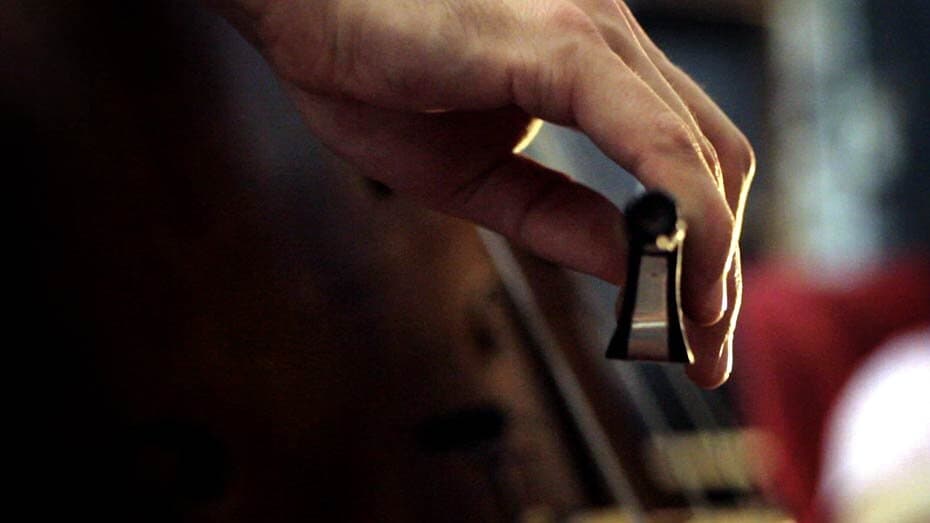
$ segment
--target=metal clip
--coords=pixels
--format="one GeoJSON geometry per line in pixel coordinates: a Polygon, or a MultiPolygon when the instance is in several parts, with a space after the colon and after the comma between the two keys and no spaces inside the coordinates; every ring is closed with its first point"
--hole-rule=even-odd
{"type": "Polygon", "coordinates": [[[684,221],[679,218],[677,207],[673,199],[665,193],[654,191],[640,196],[628,206],[626,212],[627,226],[630,237],[629,244],[628,273],[617,327],[605,356],[611,359],[638,360],[661,362],[693,363],[694,359],[684,332],[683,315],[680,305],[681,254],[686,228],[684,221]]]}

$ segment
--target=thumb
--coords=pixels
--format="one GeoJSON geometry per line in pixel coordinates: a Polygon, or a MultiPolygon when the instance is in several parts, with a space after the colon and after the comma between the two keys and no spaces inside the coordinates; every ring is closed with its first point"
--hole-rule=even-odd
{"type": "Polygon", "coordinates": [[[380,108],[348,100],[332,100],[294,89],[292,93],[313,132],[337,153],[362,169],[365,175],[377,180],[433,209],[469,220],[500,233],[536,254],[555,263],[619,284],[625,276],[626,238],[622,214],[609,200],[565,175],[514,153],[512,148],[525,137],[531,118],[515,107],[483,112],[413,113],[380,108]]]}

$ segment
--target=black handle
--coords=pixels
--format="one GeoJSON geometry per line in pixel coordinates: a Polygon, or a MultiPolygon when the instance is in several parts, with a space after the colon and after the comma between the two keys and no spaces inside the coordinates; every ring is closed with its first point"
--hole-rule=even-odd
{"type": "Polygon", "coordinates": [[[617,328],[606,353],[606,358],[615,359],[683,363],[693,363],[693,356],[684,333],[683,317],[680,305],[681,253],[685,235],[685,224],[679,217],[677,206],[672,198],[663,192],[653,191],[636,198],[625,211],[629,236],[629,252],[627,278],[617,328]]]}

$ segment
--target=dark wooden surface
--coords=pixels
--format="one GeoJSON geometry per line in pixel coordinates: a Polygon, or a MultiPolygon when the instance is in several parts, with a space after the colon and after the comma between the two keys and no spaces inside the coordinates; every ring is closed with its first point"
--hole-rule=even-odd
{"type": "Polygon", "coordinates": [[[27,465],[20,482],[38,498],[30,510],[38,517],[56,512],[102,520],[209,521],[505,521],[534,506],[561,512],[597,501],[578,471],[580,457],[501,291],[500,283],[472,226],[425,211],[364,181],[318,151],[313,162],[274,162],[290,154],[303,158],[314,146],[300,129],[245,121],[279,98],[240,105],[229,91],[244,66],[223,54],[216,20],[183,2],[113,3],[4,2],[2,122],[12,145],[7,164],[25,208],[14,248],[23,262],[14,331],[26,360],[19,366],[24,416],[15,431],[28,442],[27,465]],[[477,432],[460,434],[462,415],[477,432]]]}

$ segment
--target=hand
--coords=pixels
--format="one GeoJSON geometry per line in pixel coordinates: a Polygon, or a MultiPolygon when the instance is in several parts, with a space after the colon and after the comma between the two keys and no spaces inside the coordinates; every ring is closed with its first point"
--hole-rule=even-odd
{"type": "Polygon", "coordinates": [[[726,380],[731,366],[731,339],[741,296],[738,240],[747,191],[754,171],[754,155],[746,139],[709,98],[650,41],[624,3],[613,0],[244,0],[225,5],[227,14],[264,53],[293,96],[312,131],[333,150],[369,176],[433,208],[492,228],[549,260],[621,285],[625,276],[626,242],[622,214],[601,195],[513,152],[529,135],[535,118],[571,126],[587,134],[608,156],[635,175],[647,188],[665,190],[676,198],[689,227],[684,257],[683,306],[689,321],[688,333],[697,361],[687,370],[695,383],[712,388],[726,380]]]}

